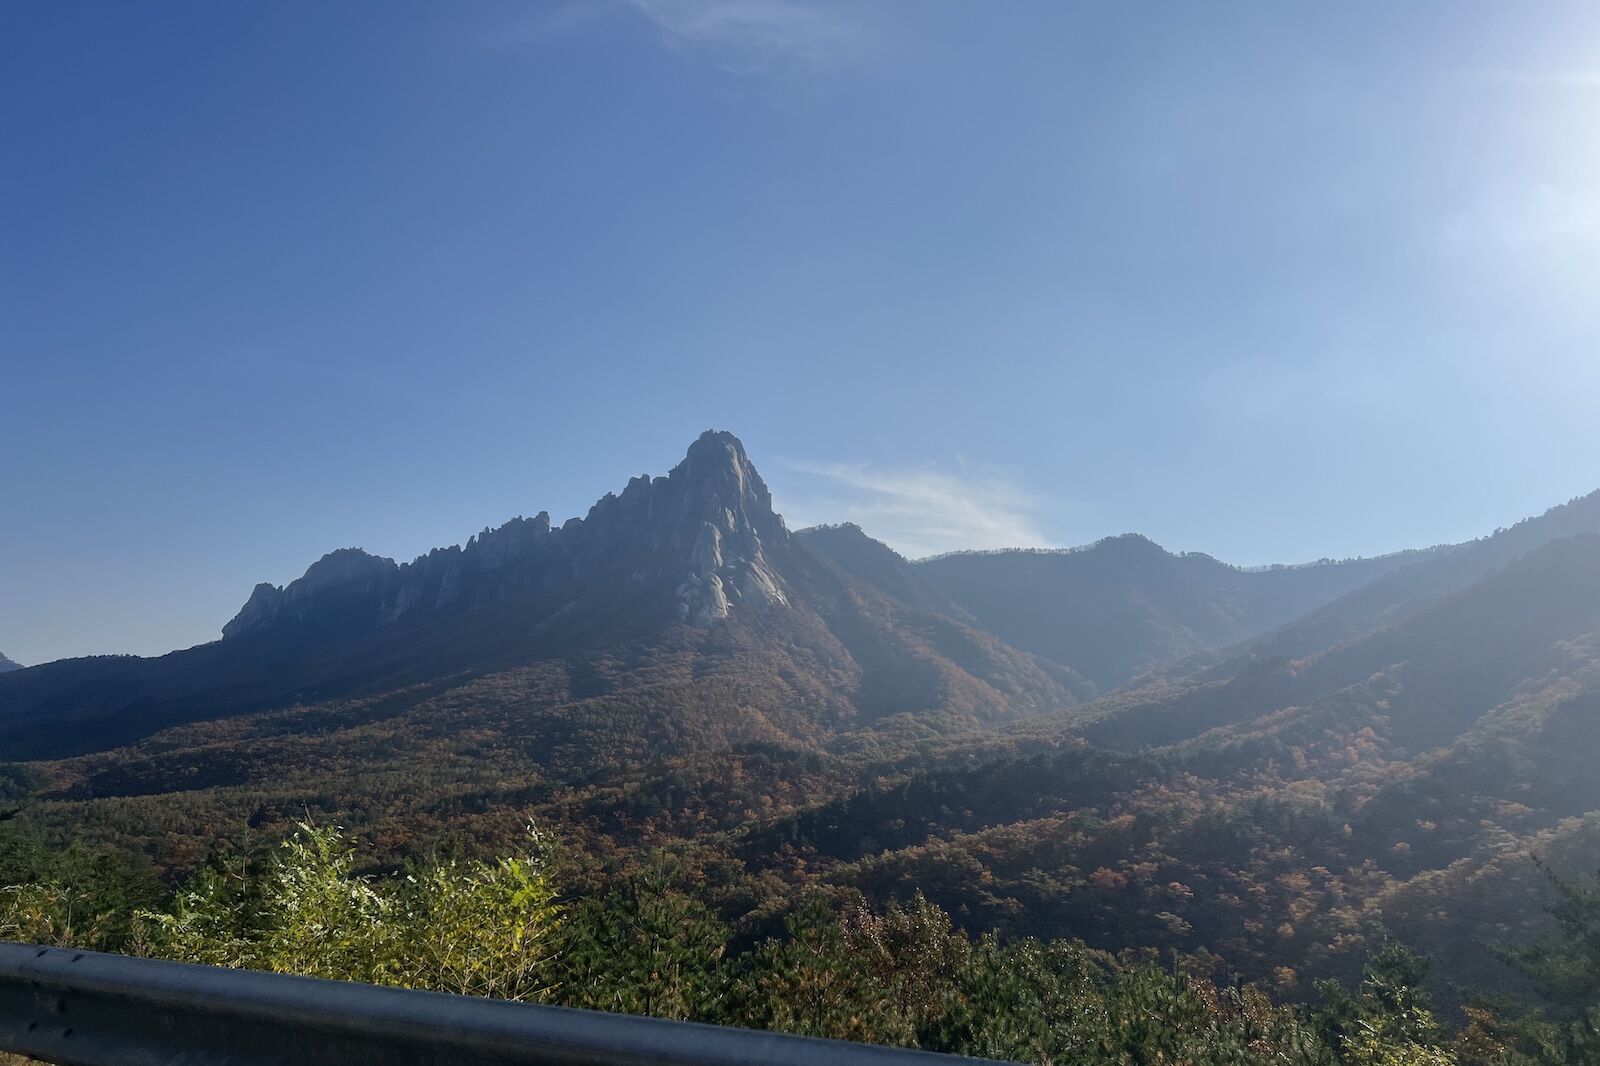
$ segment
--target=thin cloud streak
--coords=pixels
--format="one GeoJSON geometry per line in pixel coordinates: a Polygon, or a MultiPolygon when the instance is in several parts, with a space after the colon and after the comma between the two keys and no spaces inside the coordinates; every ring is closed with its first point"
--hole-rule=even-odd
{"type": "Polygon", "coordinates": [[[724,70],[741,75],[757,74],[784,67],[822,68],[859,54],[861,43],[860,25],[835,12],[793,0],[628,0],[629,5],[657,26],[667,43],[677,48],[708,53],[724,70]]]}
{"type": "Polygon", "coordinates": [[[888,470],[861,463],[790,460],[780,462],[789,493],[779,504],[793,524],[802,526],[822,522],[853,522],[911,559],[955,550],[1055,546],[1041,528],[1038,499],[1000,472],[975,470],[963,465],[960,475],[925,469],[888,470]]]}

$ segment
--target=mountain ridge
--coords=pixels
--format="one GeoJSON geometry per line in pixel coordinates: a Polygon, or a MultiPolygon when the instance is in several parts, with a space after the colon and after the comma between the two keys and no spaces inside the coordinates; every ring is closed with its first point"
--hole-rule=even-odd
{"type": "Polygon", "coordinates": [[[1434,556],[1444,549],[1425,549],[1379,557],[1249,569],[1232,566],[1202,553],[1173,553],[1140,534],[1122,534],[1077,549],[952,553],[913,563],[918,575],[972,616],[977,623],[1017,647],[1071,667],[1106,691],[1191,656],[1258,636],[1397,567],[1434,556]]]}
{"type": "Polygon", "coordinates": [[[1461,590],[1535,549],[1570,536],[1600,533],[1600,490],[1595,490],[1474,540],[1433,550],[1432,556],[1390,571],[1368,583],[1312,609],[1300,617],[1264,635],[1172,664],[1165,674],[1168,678],[1226,676],[1254,659],[1298,658],[1369,634],[1424,608],[1439,598],[1461,590]]]}
{"type": "Polygon", "coordinates": [[[287,586],[258,585],[219,641],[160,657],[70,660],[17,674],[0,688],[0,739],[26,757],[62,756],[129,742],[188,722],[408,691],[422,692],[535,669],[563,679],[529,692],[524,714],[583,716],[582,730],[601,729],[597,716],[617,713],[613,694],[670,681],[673,695],[658,697],[639,736],[670,729],[662,716],[690,706],[705,738],[724,736],[718,715],[740,736],[738,722],[767,723],[750,735],[812,746],[856,724],[894,719],[910,730],[945,731],[1073,703],[1093,690],[1064,667],[1044,664],[930,604],[908,604],[807,549],[773,510],[770,493],[735,436],[708,430],[664,478],[634,477],[620,494],[606,493],[585,516],[552,529],[546,516],[519,519],[404,565],[352,548],[329,553],[287,586]],[[608,681],[598,687],[583,675],[603,660],[608,681]],[[75,726],[46,736],[37,726],[44,721],[75,726]]]}
{"type": "Polygon", "coordinates": [[[663,477],[640,476],[630,480],[620,495],[606,492],[585,515],[552,528],[548,512],[510,521],[469,538],[464,545],[435,549],[404,565],[353,547],[328,553],[286,586],[258,584],[238,614],[222,628],[225,640],[285,624],[304,624],[329,615],[346,625],[387,626],[409,616],[448,611],[507,599],[524,589],[575,582],[619,552],[654,557],[650,569],[635,569],[628,578],[635,585],[669,576],[680,616],[699,625],[726,617],[732,604],[784,605],[785,595],[764,554],[767,544],[785,544],[789,532],[772,508],[770,492],[732,433],[707,430],[690,447],[684,459],[663,477]]]}

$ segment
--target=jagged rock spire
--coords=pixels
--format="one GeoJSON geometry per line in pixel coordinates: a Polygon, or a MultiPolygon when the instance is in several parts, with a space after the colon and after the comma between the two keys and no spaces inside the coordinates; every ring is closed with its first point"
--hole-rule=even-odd
{"type": "Polygon", "coordinates": [[[664,477],[641,476],[630,480],[620,495],[607,493],[583,519],[573,518],[555,530],[546,511],[473,536],[465,546],[435,550],[405,566],[350,548],[328,554],[288,586],[258,585],[240,613],[223,628],[225,638],[290,624],[335,623],[339,626],[383,626],[422,612],[459,609],[510,598],[523,591],[573,583],[593,595],[622,595],[622,590],[586,584],[623,569],[635,583],[663,585],[676,617],[703,626],[726,616],[735,604],[782,605],[788,602],[782,581],[767,555],[770,548],[787,543],[789,532],[773,509],[770,492],[734,434],[708,430],[690,446],[684,459],[664,477]]]}

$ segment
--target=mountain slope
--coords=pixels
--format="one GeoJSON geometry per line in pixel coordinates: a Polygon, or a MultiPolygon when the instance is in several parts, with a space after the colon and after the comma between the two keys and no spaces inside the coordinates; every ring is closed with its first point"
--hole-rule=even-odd
{"type": "MultiPolygon", "coordinates": [[[[1225,680],[1153,686],[1009,728],[1010,751],[994,743],[948,746],[934,765],[864,786],[745,833],[738,855],[759,870],[803,866],[811,876],[885,898],[921,891],[975,927],[997,926],[1021,934],[1082,936],[1108,948],[1141,946],[1215,952],[1244,971],[1289,985],[1309,976],[1350,975],[1361,957],[1390,934],[1442,953],[1483,989],[1514,987],[1491,951],[1497,929],[1538,930],[1541,876],[1529,858],[1600,814],[1591,756],[1600,742],[1600,535],[1555,540],[1456,594],[1429,603],[1388,628],[1300,661],[1255,662],[1225,680]]],[[[1561,867],[1571,873],[1593,870],[1592,849],[1561,867]]]]}
{"type": "Polygon", "coordinates": [[[928,580],[916,567],[887,545],[874,539],[852,522],[833,526],[823,525],[800,530],[795,536],[813,553],[830,561],[851,575],[872,585],[910,607],[936,611],[972,624],[977,624],[955,601],[928,580]]]}
{"type": "Polygon", "coordinates": [[[56,757],[109,749],[184,723],[344,701],[383,701],[394,716],[453,691],[499,683],[502,698],[484,703],[484,729],[514,729],[535,757],[577,770],[617,758],[642,757],[748,740],[815,746],[844,731],[887,719],[916,719],[915,730],[942,732],[1070,704],[1085,685],[928,604],[906,604],[807,549],[772,510],[770,494],[736,438],[708,431],[665,478],[636,477],[620,495],[603,497],[586,516],[553,529],[546,515],[519,520],[403,565],[352,548],[330,553],[285,587],[258,585],[219,642],[149,660],[122,656],[64,661],[8,675],[0,690],[0,742],[17,758],[56,757]]]}
{"type": "Polygon", "coordinates": [[[22,669],[23,667],[3,654],[0,654],[0,673],[3,673],[22,669]]]}
{"type": "Polygon", "coordinates": [[[1374,692],[1386,684],[1383,701],[1395,752],[1411,757],[1452,740],[1527,680],[1568,669],[1567,648],[1600,624],[1600,536],[1591,534],[1554,541],[1455,595],[1417,605],[1391,626],[1303,659],[1243,659],[1238,672],[1221,679],[1148,687],[1070,714],[1078,723],[1067,727],[1098,745],[1127,750],[1176,744],[1215,730],[1248,727],[1266,714],[1276,715],[1275,728],[1284,729],[1286,708],[1298,715],[1310,714],[1320,700],[1365,684],[1374,692]]]}
{"type": "Polygon", "coordinates": [[[1237,672],[1250,659],[1299,658],[1360,637],[1397,622],[1448,595],[1465,588],[1527,553],[1563,538],[1600,533],[1600,495],[1599,491],[1572,500],[1474,541],[1433,550],[1429,556],[1386,573],[1350,593],[1308,610],[1305,615],[1260,638],[1173,666],[1167,676],[1226,676],[1237,672]]]}
{"type": "Polygon", "coordinates": [[[1069,666],[1105,690],[1201,651],[1230,645],[1275,628],[1390,571],[1434,553],[1425,551],[1341,562],[1326,561],[1302,566],[1240,569],[1201,554],[1174,555],[1140,535],[1108,538],[1086,548],[1066,551],[1017,551],[948,554],[915,564],[915,573],[989,630],[1015,646],[1069,666]]]}

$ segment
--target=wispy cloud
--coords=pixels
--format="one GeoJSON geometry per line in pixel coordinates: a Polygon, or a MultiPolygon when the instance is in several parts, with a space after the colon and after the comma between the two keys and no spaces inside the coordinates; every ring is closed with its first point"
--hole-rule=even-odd
{"type": "Polygon", "coordinates": [[[964,465],[955,473],[929,469],[884,469],[867,464],[792,460],[780,462],[779,507],[793,526],[851,521],[912,559],[954,550],[1053,545],[1041,526],[1041,498],[1026,491],[1007,473],[964,465]]]}
{"type": "Polygon", "coordinates": [[[813,72],[843,65],[867,56],[871,37],[859,8],[831,6],[817,0],[552,0],[523,14],[511,26],[498,28],[486,43],[495,47],[548,44],[571,35],[587,32],[613,19],[630,17],[646,22],[666,48],[741,77],[813,72]]]}
{"type": "Polygon", "coordinates": [[[729,72],[744,75],[761,73],[787,67],[823,68],[859,55],[863,42],[861,25],[846,13],[795,0],[628,0],[632,7],[656,25],[669,46],[702,54],[729,72]]]}

